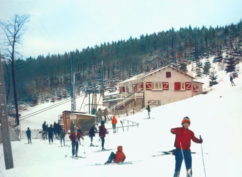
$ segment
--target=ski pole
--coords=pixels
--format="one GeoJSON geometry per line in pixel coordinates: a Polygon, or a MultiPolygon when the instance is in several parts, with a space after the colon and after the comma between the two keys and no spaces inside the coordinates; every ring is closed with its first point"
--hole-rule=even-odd
{"type": "Polygon", "coordinates": [[[86,154],[85,147],[85,143],[83,138],[83,144],[84,154],[86,154]]]}
{"type": "MultiPolygon", "coordinates": [[[[206,173],[204,161],[203,150],[202,143],[201,146],[202,158],[203,162],[204,172],[205,177],[206,177],[206,173]]],[[[200,134],[200,138],[201,140],[201,136],[200,134]]]]}
{"type": "Polygon", "coordinates": [[[107,138],[108,144],[108,149],[109,147],[109,133],[107,138]]]}
{"type": "Polygon", "coordinates": [[[67,152],[65,156],[66,158],[67,156],[67,155],[72,144],[68,147],[68,148],[67,152]]]}

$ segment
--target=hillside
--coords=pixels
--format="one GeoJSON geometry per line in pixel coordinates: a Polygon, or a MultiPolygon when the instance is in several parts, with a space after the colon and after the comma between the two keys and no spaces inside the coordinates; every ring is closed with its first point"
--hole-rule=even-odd
{"type": "MultiPolygon", "coordinates": [[[[84,49],[67,52],[60,54],[50,54],[46,56],[40,55],[36,58],[31,57],[24,59],[19,59],[15,61],[16,79],[19,103],[36,105],[48,99],[52,99],[54,96],[62,96],[67,93],[70,93],[70,61],[73,60],[73,70],[76,74],[76,85],[77,95],[81,86],[87,86],[90,80],[92,84],[101,85],[100,76],[104,81],[105,89],[112,87],[120,81],[126,79],[143,72],[148,72],[159,67],[165,66],[171,63],[175,63],[179,69],[186,71],[186,66],[192,61],[199,63],[200,59],[205,57],[218,56],[225,50],[230,51],[232,56],[242,56],[242,23],[241,21],[236,24],[232,24],[215,28],[211,27],[193,28],[191,26],[182,28],[178,30],[172,29],[152,34],[141,34],[139,38],[130,38],[126,40],[113,41],[112,43],[105,43],[84,49]],[[97,75],[101,72],[101,76],[97,75]]],[[[11,63],[7,62],[4,67],[6,88],[8,95],[8,101],[10,108],[13,104],[13,100],[11,76],[11,63]]]]}
{"type": "MultiPolygon", "coordinates": [[[[56,175],[60,177],[81,175],[85,177],[96,176],[105,177],[118,176],[151,176],[152,174],[162,176],[173,176],[175,160],[173,156],[150,157],[160,151],[173,149],[175,136],[170,133],[171,128],[181,126],[182,117],[189,116],[191,120],[191,125],[190,129],[193,130],[196,136],[202,135],[204,141],[203,146],[205,165],[207,176],[238,177],[242,177],[242,169],[239,167],[242,162],[242,155],[241,151],[242,147],[242,121],[241,117],[242,111],[241,107],[242,99],[242,82],[239,74],[239,79],[235,79],[236,86],[232,87],[229,81],[229,74],[219,73],[220,83],[213,87],[212,91],[205,95],[201,95],[177,102],[152,109],[151,114],[152,119],[144,119],[148,116],[146,111],[141,112],[129,117],[124,117],[121,119],[128,119],[139,123],[139,128],[135,127],[116,134],[110,133],[106,138],[105,148],[113,148],[115,152],[118,145],[122,145],[128,161],[134,161],[133,165],[128,165],[94,166],[88,166],[89,164],[100,163],[104,163],[111,152],[104,152],[94,153],[100,147],[88,147],[90,140],[86,136],[84,142],[85,147],[80,147],[79,155],[88,157],[85,159],[74,160],[70,158],[71,152],[69,151],[68,158],[64,158],[68,148],[59,148],[59,141],[55,141],[54,145],[48,145],[45,141],[33,140],[33,145],[26,145],[24,139],[20,142],[12,142],[12,146],[14,159],[15,168],[7,171],[2,168],[0,170],[0,176],[8,177],[12,177],[16,176],[21,177],[44,177],[56,175]],[[82,153],[86,150],[86,154],[82,153]]],[[[201,152],[201,145],[192,143],[191,149],[198,153],[192,156],[193,160],[193,174],[197,177],[204,177],[203,166],[201,152]]],[[[181,176],[185,176],[185,167],[183,163],[181,172],[181,176]]],[[[4,167],[4,160],[2,155],[0,158],[0,166],[4,167]]],[[[100,144],[98,136],[94,140],[94,144],[100,144]]],[[[0,145],[0,152],[2,152],[2,145],[0,145]]],[[[110,122],[106,125],[110,127],[110,122]]],[[[71,144],[68,140],[66,144],[71,144]]],[[[240,63],[240,70],[242,65],[240,63]]]]}

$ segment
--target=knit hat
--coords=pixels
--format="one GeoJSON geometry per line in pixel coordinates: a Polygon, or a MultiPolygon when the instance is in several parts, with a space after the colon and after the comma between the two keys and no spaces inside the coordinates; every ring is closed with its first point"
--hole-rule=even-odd
{"type": "Polygon", "coordinates": [[[104,125],[105,122],[103,121],[101,121],[101,125],[104,125]]]}
{"type": "Polygon", "coordinates": [[[184,117],[181,124],[185,123],[189,123],[190,125],[190,121],[189,117],[185,116],[187,117],[184,117]]]}

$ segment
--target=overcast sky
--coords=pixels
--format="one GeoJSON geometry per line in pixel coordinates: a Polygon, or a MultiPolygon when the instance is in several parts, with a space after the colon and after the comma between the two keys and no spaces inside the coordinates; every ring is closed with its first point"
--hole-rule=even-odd
{"type": "MultiPolygon", "coordinates": [[[[0,0],[0,20],[4,21],[11,20],[15,14],[27,14],[31,15],[29,23],[26,26],[26,30],[23,39],[23,44],[18,50],[23,54],[24,58],[30,56],[35,57],[39,55],[55,54],[59,53],[62,54],[66,51],[81,50],[87,46],[91,47],[106,42],[110,42],[125,39],[129,39],[130,36],[139,38],[141,34],[149,34],[169,29],[173,27],[177,29],[191,25],[193,27],[225,25],[239,22],[242,17],[242,0],[186,0],[173,0],[161,1],[149,0],[145,1],[139,0],[124,0],[120,1],[114,0],[90,0],[86,1],[78,0],[43,0],[39,1],[35,0],[0,0]]],[[[0,40],[2,40],[3,34],[0,30],[0,40]]]]}

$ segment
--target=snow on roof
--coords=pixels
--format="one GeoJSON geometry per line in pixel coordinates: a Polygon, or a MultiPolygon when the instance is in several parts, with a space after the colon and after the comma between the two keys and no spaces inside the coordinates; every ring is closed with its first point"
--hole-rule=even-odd
{"type": "Polygon", "coordinates": [[[186,73],[179,70],[173,67],[169,66],[164,66],[166,67],[159,68],[155,70],[151,71],[147,73],[143,73],[135,76],[122,82],[120,82],[120,84],[128,82],[139,79],[142,79],[159,71],[166,68],[170,68],[179,72],[182,74],[183,74],[194,79],[195,78],[190,75],[186,74],[186,73]]]}
{"type": "Polygon", "coordinates": [[[196,83],[205,84],[203,82],[195,81],[192,82],[196,83]]]}

